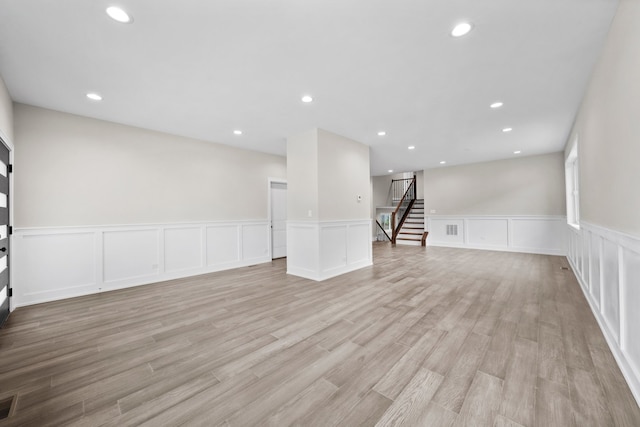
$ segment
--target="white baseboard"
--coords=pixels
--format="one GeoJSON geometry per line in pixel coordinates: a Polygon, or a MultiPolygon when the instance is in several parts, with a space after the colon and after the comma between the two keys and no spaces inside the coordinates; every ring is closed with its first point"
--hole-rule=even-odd
{"type": "Polygon", "coordinates": [[[561,216],[439,216],[426,217],[426,227],[429,232],[427,240],[427,246],[435,246],[516,252],[555,255],[566,255],[565,232],[566,218],[561,216]]]}
{"type": "Polygon", "coordinates": [[[635,237],[583,222],[579,230],[569,226],[568,253],[567,257],[612,352],[638,404],[640,405],[640,309],[640,239],[635,237]]]}
{"type": "Polygon", "coordinates": [[[262,263],[270,261],[269,240],[270,229],[266,220],[252,221],[232,221],[204,223],[108,226],[67,228],[15,229],[12,241],[13,246],[12,279],[14,292],[13,303],[16,307],[91,294],[262,263]]]}
{"type": "Polygon", "coordinates": [[[310,221],[287,221],[287,246],[288,250],[287,273],[313,280],[320,281],[372,265],[371,220],[353,220],[349,221],[326,221],[322,222],[310,221]]]}

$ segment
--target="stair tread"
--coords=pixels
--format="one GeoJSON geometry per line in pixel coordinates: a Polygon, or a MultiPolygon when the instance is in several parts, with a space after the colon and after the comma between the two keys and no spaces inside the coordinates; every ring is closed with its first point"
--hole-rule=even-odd
{"type": "Polygon", "coordinates": [[[397,237],[396,240],[414,241],[421,241],[421,239],[419,238],[407,238],[397,237]]]}

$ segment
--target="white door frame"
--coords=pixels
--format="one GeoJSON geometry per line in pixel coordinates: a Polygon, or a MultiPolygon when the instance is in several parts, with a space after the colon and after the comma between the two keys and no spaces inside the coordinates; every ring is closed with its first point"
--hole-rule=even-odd
{"type": "Polygon", "coordinates": [[[267,189],[268,193],[268,217],[267,217],[269,229],[268,238],[268,243],[269,259],[273,260],[272,247],[272,238],[273,232],[272,225],[271,202],[272,204],[271,195],[271,187],[272,183],[287,184],[287,180],[282,178],[278,178],[268,177],[268,185],[267,189]]]}

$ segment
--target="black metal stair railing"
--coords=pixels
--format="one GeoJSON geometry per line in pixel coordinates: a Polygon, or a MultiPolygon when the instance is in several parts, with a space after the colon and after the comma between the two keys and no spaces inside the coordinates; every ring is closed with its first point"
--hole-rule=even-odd
{"type": "MultiPolygon", "coordinates": [[[[414,175],[404,193],[391,217],[391,225],[392,233],[391,242],[395,244],[398,235],[416,199],[417,192],[416,189],[416,176],[414,175]]],[[[392,180],[392,189],[395,184],[395,181],[407,181],[403,179],[404,180],[392,180]]]]}
{"type": "Polygon", "coordinates": [[[392,205],[397,204],[401,200],[408,189],[413,182],[414,182],[415,176],[413,178],[397,179],[392,180],[390,191],[392,205]]]}
{"type": "Polygon", "coordinates": [[[391,241],[391,237],[389,236],[387,232],[383,227],[377,219],[376,222],[376,223],[378,227],[386,237],[389,241],[391,241]]]}

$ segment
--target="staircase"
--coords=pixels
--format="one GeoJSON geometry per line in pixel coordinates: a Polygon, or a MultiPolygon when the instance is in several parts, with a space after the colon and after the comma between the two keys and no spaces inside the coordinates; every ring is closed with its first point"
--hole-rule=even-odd
{"type": "Polygon", "coordinates": [[[396,239],[397,244],[420,246],[424,230],[424,199],[416,199],[396,239]]]}

